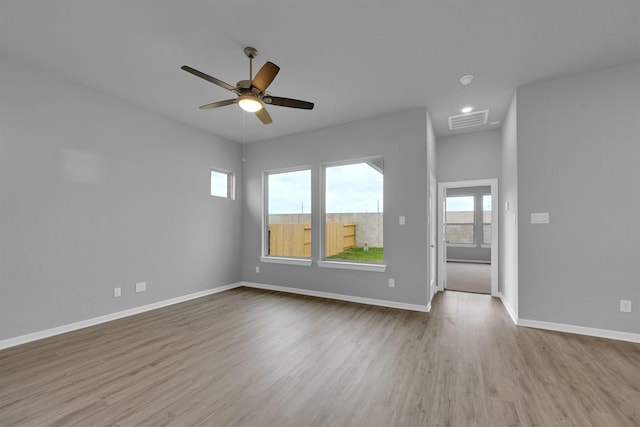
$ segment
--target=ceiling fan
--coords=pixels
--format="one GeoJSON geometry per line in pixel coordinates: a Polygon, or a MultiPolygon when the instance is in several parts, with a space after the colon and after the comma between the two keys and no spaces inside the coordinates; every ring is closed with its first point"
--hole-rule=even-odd
{"type": "Polygon", "coordinates": [[[181,69],[239,95],[235,98],[216,102],[200,106],[201,109],[211,109],[225,106],[237,103],[242,109],[248,112],[253,112],[261,120],[263,124],[271,124],[272,120],[270,115],[265,108],[265,104],[292,108],[312,110],[315,105],[311,102],[294,99],[273,96],[265,91],[276,76],[281,68],[271,62],[266,62],[253,78],[253,59],[258,55],[258,51],[252,47],[246,47],[244,50],[245,55],[249,58],[249,80],[241,80],[234,86],[186,65],[182,66],[181,69]]]}

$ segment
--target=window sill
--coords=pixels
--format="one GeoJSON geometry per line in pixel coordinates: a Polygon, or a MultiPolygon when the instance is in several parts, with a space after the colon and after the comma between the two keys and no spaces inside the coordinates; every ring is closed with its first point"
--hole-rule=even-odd
{"type": "Polygon", "coordinates": [[[328,261],[318,260],[317,263],[319,267],[340,269],[357,270],[363,271],[382,272],[386,272],[387,265],[383,264],[370,264],[364,263],[344,262],[328,261]]]}
{"type": "Polygon", "coordinates": [[[478,246],[477,244],[473,243],[447,243],[447,247],[451,247],[468,248],[474,248],[478,246]]]}
{"type": "Polygon", "coordinates": [[[275,257],[269,257],[261,256],[260,259],[261,262],[269,263],[282,264],[294,265],[305,266],[310,266],[312,263],[312,259],[308,258],[297,258],[275,257]]]}

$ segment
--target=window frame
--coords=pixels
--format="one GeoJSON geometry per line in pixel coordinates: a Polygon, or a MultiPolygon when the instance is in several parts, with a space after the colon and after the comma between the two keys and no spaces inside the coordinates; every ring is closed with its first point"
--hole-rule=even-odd
{"type": "MultiPolygon", "coordinates": [[[[488,193],[486,193],[481,195],[482,201],[482,237],[483,235],[482,241],[480,246],[483,248],[489,248],[491,247],[491,243],[486,243],[485,239],[484,238],[485,236],[484,227],[488,225],[493,227],[493,221],[488,223],[484,222],[485,217],[484,214],[485,210],[484,209],[484,197],[488,197],[491,202],[492,200],[492,194],[488,193]]],[[[491,216],[493,211],[493,206],[488,212],[489,212],[491,216]]],[[[492,232],[490,232],[489,235],[492,236],[492,232]]]]}
{"type": "Polygon", "coordinates": [[[261,252],[260,261],[267,263],[284,264],[304,266],[308,266],[312,265],[313,259],[313,227],[311,235],[311,253],[310,257],[275,256],[268,254],[269,236],[269,208],[268,204],[269,200],[269,176],[279,174],[303,171],[309,171],[309,188],[311,195],[311,204],[310,209],[311,223],[313,223],[313,209],[314,205],[313,200],[313,169],[311,165],[303,165],[294,167],[269,170],[262,172],[262,221],[261,244],[261,252]]]}
{"type": "MultiPolygon", "coordinates": [[[[475,194],[456,194],[449,196],[445,195],[445,228],[450,225],[462,225],[467,226],[471,225],[473,228],[472,237],[473,235],[473,242],[464,243],[460,242],[449,243],[448,237],[446,245],[449,247],[478,247],[478,243],[476,240],[476,227],[477,223],[476,218],[477,209],[476,196],[475,194]],[[446,214],[448,213],[446,206],[447,199],[457,197],[471,197],[473,200],[473,223],[451,223],[447,222],[446,214]]],[[[448,232],[444,234],[448,236],[448,232]]]]}
{"type": "Polygon", "coordinates": [[[319,238],[318,247],[319,258],[317,262],[318,267],[328,268],[354,270],[378,272],[385,272],[387,268],[386,259],[387,261],[386,252],[382,263],[374,263],[351,260],[326,259],[326,220],[327,216],[326,209],[326,169],[332,167],[372,162],[381,160],[383,165],[383,225],[382,230],[384,243],[385,226],[384,228],[384,194],[385,190],[384,169],[384,156],[379,155],[369,157],[336,161],[320,163],[320,205],[319,238]]]}
{"type": "Polygon", "coordinates": [[[211,196],[223,199],[235,200],[235,172],[224,169],[215,167],[210,168],[210,190],[211,196]],[[227,196],[221,196],[213,193],[213,173],[216,173],[227,176],[227,196]]]}

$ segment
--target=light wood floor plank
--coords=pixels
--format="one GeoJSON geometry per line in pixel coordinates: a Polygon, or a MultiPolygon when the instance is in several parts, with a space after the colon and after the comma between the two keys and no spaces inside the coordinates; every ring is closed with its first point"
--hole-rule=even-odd
{"type": "Polygon", "coordinates": [[[24,345],[0,351],[0,426],[463,426],[640,426],[640,345],[610,340],[515,327],[499,301],[485,295],[451,292],[437,294],[429,314],[244,288],[240,288],[24,345]]]}

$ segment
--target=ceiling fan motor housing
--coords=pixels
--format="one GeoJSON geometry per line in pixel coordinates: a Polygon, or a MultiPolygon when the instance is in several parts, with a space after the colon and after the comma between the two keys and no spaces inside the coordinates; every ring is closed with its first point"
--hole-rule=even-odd
{"type": "Polygon", "coordinates": [[[236,83],[236,87],[239,93],[244,93],[251,89],[251,81],[247,80],[241,80],[236,83]]]}
{"type": "Polygon", "coordinates": [[[240,95],[252,95],[256,97],[261,97],[260,91],[256,88],[252,86],[252,82],[248,80],[241,80],[236,83],[236,92],[240,95]]]}

